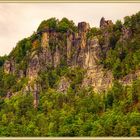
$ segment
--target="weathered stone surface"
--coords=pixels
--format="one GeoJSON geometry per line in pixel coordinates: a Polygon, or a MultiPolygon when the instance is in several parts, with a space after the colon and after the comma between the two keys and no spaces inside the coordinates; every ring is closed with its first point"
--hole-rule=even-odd
{"type": "MultiPolygon", "coordinates": [[[[69,67],[75,67],[79,66],[87,71],[84,77],[83,81],[82,86],[92,86],[96,92],[102,92],[108,90],[112,85],[114,79],[111,71],[104,69],[102,65],[99,65],[99,61],[101,58],[101,50],[105,55],[110,46],[110,40],[109,40],[111,33],[108,28],[112,27],[113,24],[111,20],[106,20],[103,17],[100,22],[101,32],[102,32],[102,36],[104,40],[102,46],[99,42],[99,38],[95,36],[87,40],[87,34],[90,28],[89,24],[85,22],[78,23],[78,32],[76,33],[69,31],[67,33],[59,33],[54,30],[47,29],[39,33],[41,36],[41,41],[40,38],[33,41],[32,44],[33,50],[29,58],[28,67],[25,75],[25,71],[19,70],[18,73],[20,78],[27,76],[29,77],[29,81],[25,88],[22,89],[23,92],[32,92],[34,97],[34,107],[37,108],[38,104],[39,93],[41,89],[37,83],[31,84],[38,77],[38,73],[42,70],[48,70],[48,68],[52,67],[56,68],[60,64],[61,60],[66,60],[69,67]]],[[[126,76],[119,81],[124,85],[129,85],[140,76],[140,72],[135,72],[137,73],[130,74],[126,76]]],[[[57,90],[60,92],[66,93],[70,85],[70,81],[66,78],[62,77],[58,85],[57,90]]],[[[14,73],[15,69],[15,65],[14,61],[10,60],[5,62],[4,67],[4,72],[8,74],[14,73]]],[[[127,39],[131,37],[132,31],[124,27],[122,29],[122,40],[127,39]]],[[[7,96],[8,97],[10,96],[10,92],[7,96]]]]}
{"type": "Polygon", "coordinates": [[[132,35],[132,30],[129,28],[127,28],[123,26],[122,29],[122,34],[121,39],[122,41],[126,39],[129,39],[132,35]]]}
{"type": "Polygon", "coordinates": [[[53,57],[54,61],[54,67],[57,67],[60,63],[60,52],[58,48],[57,47],[53,57]]]}
{"type": "Polygon", "coordinates": [[[59,92],[66,93],[68,89],[70,86],[70,81],[64,77],[62,77],[60,81],[57,89],[59,92]]]}
{"type": "Polygon", "coordinates": [[[106,23],[106,22],[104,17],[102,17],[100,21],[100,27],[103,27],[106,23]]]}
{"type": "Polygon", "coordinates": [[[42,35],[41,42],[41,46],[44,48],[48,46],[49,40],[49,33],[47,32],[43,32],[42,35]]]}
{"type": "Polygon", "coordinates": [[[75,38],[73,41],[72,47],[70,48],[72,48],[71,51],[71,59],[69,60],[72,67],[73,65],[74,67],[78,65],[77,64],[81,65],[79,61],[78,63],[78,56],[80,52],[81,48],[80,50],[80,38],[75,38]]]}
{"type": "Polygon", "coordinates": [[[88,23],[84,22],[80,22],[79,24],[78,22],[78,32],[81,33],[87,32],[89,30],[90,26],[88,23]]]}
{"type": "Polygon", "coordinates": [[[114,24],[113,23],[111,20],[105,20],[105,18],[103,16],[100,21],[100,28],[105,28],[114,24]]]}
{"type": "Polygon", "coordinates": [[[74,60],[73,65],[83,67],[84,64],[85,54],[86,49],[87,45],[87,40],[86,35],[90,28],[89,24],[85,22],[82,22],[78,23],[78,37],[75,37],[73,41],[73,48],[75,48],[74,51],[73,56],[73,60],[72,58],[73,62],[74,60]]]}
{"type": "Polygon", "coordinates": [[[30,79],[35,79],[38,75],[38,73],[40,69],[39,60],[38,55],[34,55],[36,56],[32,56],[34,57],[30,59],[29,65],[28,69],[27,74],[28,75],[30,79]]]}
{"type": "Polygon", "coordinates": [[[111,88],[113,80],[113,76],[111,71],[108,71],[104,70],[102,66],[95,66],[94,68],[90,69],[88,69],[84,79],[83,82],[83,86],[91,86],[93,87],[95,92],[103,92],[109,89],[110,88],[111,88]]]}
{"type": "Polygon", "coordinates": [[[96,66],[100,58],[99,56],[100,52],[99,41],[97,37],[95,37],[93,38],[89,40],[88,39],[87,48],[85,55],[84,66],[83,64],[84,68],[90,68],[90,69],[95,66],[96,66]]]}
{"type": "Polygon", "coordinates": [[[100,55],[101,47],[100,49],[99,41],[97,37],[93,37],[92,39],[88,40],[87,44],[83,57],[84,63],[83,68],[87,69],[87,73],[85,75],[83,82],[83,86],[92,86],[94,89],[94,91],[99,92],[99,93],[107,90],[112,86],[113,78],[112,72],[110,71],[105,70],[102,65],[99,65],[100,55]]]}
{"type": "Polygon", "coordinates": [[[39,55],[40,63],[41,61],[43,68],[44,66],[48,67],[53,65],[53,57],[51,52],[49,48],[44,48],[40,54],[39,55]]]}
{"type": "Polygon", "coordinates": [[[108,50],[111,50],[109,49],[113,46],[112,45],[110,42],[110,37],[112,37],[113,27],[113,22],[110,20],[105,20],[105,19],[103,16],[100,21],[100,27],[102,34],[102,41],[103,39],[102,44],[100,41],[100,46],[102,50],[102,57],[106,57],[106,54],[108,50]]]}
{"type": "Polygon", "coordinates": [[[86,46],[86,35],[90,28],[89,24],[85,22],[81,22],[79,23],[78,24],[78,35],[80,40],[80,44],[79,45],[81,49],[85,48],[86,46]]]}
{"type": "Polygon", "coordinates": [[[72,53],[73,47],[73,46],[75,38],[74,33],[73,33],[70,31],[68,31],[67,34],[67,62],[69,66],[71,63],[72,54],[73,52],[72,53]]]}

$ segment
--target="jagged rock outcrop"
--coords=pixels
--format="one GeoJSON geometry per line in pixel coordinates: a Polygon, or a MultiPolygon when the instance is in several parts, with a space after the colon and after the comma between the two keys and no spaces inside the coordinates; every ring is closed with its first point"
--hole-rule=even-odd
{"type": "Polygon", "coordinates": [[[77,65],[81,67],[84,67],[85,55],[85,53],[87,49],[87,40],[86,35],[89,30],[90,27],[88,23],[82,22],[78,24],[78,30],[79,40],[77,48],[78,46],[79,48],[77,59],[77,65]]]}
{"type": "Polygon", "coordinates": [[[39,59],[38,55],[34,55],[36,56],[32,56],[34,57],[30,60],[27,74],[31,80],[32,79],[33,79],[37,77],[38,75],[39,69],[40,71],[39,59]]]}
{"type": "Polygon", "coordinates": [[[75,37],[76,39],[75,34],[76,33],[70,32],[72,31],[67,31],[67,64],[69,65],[73,64],[71,62],[72,56],[74,52],[73,53],[74,50],[73,45],[74,47],[75,37]]]}
{"type": "Polygon", "coordinates": [[[120,39],[122,41],[123,41],[130,38],[132,35],[132,30],[129,28],[127,28],[123,26],[122,29],[122,35],[120,39]]]}
{"type": "MultiPolygon", "coordinates": [[[[100,64],[101,57],[105,58],[104,56],[109,49],[111,49],[110,42],[110,38],[112,35],[113,24],[111,20],[106,20],[103,17],[100,22],[100,30],[102,35],[98,36],[93,36],[88,39],[87,34],[90,30],[89,23],[83,22],[78,23],[77,31],[74,32],[70,29],[65,32],[60,32],[55,29],[49,29],[48,27],[43,30],[34,34],[37,36],[31,42],[32,46],[29,56],[27,64],[27,69],[25,70],[22,69],[16,70],[16,65],[17,65],[13,59],[5,61],[4,66],[4,72],[8,74],[14,74],[17,70],[20,79],[25,76],[29,78],[28,83],[22,90],[23,93],[32,92],[34,99],[34,107],[37,108],[39,101],[39,93],[41,90],[39,83],[33,83],[38,78],[40,71],[46,71],[52,68],[57,68],[61,63],[67,64],[69,68],[76,67],[80,67],[86,70],[82,84],[82,86],[92,86],[96,92],[102,92],[108,90],[112,85],[114,79],[113,75],[111,71],[107,70],[100,64]],[[101,44],[100,38],[103,40],[101,44]]],[[[59,82],[57,89],[60,92],[66,93],[70,85],[70,81],[66,77],[62,77],[62,78],[59,82]]],[[[120,80],[120,84],[121,83],[125,85],[129,85],[132,81],[136,79],[140,76],[139,71],[134,74],[130,74],[120,80]]],[[[119,41],[123,41],[131,37],[132,31],[128,28],[122,26],[122,33],[119,41]]],[[[10,92],[7,95],[8,99],[10,96],[10,92]]]]}
{"type": "MultiPolygon", "coordinates": [[[[98,66],[98,62],[100,58],[100,50],[101,50],[98,38],[96,36],[89,40],[87,40],[87,32],[89,31],[90,27],[88,23],[84,22],[80,22],[79,24],[78,22],[78,33],[75,33],[71,31],[68,31],[66,37],[66,43],[62,43],[61,39],[62,35],[54,30],[50,30],[48,29],[38,33],[39,34],[41,35],[41,46],[37,46],[39,43],[38,39],[34,40],[32,44],[34,48],[39,47],[41,48],[39,52],[33,51],[30,57],[27,72],[26,71],[28,78],[29,76],[29,81],[32,81],[37,78],[38,74],[42,69],[47,70],[47,67],[54,66],[52,67],[56,67],[60,64],[62,57],[64,60],[67,59],[67,64],[71,67],[75,66],[73,67],[79,66],[85,69],[87,69],[87,76],[85,80],[88,84],[90,80],[91,82],[92,80],[93,86],[98,85],[100,84],[96,84],[97,80],[93,80],[96,75],[96,71],[100,76],[97,77],[101,80],[104,80],[103,74],[104,72],[103,68],[97,68],[98,66]],[[92,77],[88,81],[86,80],[90,77],[92,77]],[[89,74],[94,73],[92,76],[89,74]]],[[[11,63],[7,62],[5,64],[5,69],[7,72],[11,71],[11,63]]],[[[110,21],[106,21],[102,19],[101,25],[104,26],[109,25],[112,23],[110,21]]],[[[63,79],[60,83],[59,89],[62,89],[64,81],[66,82],[64,87],[68,87],[68,83],[63,79]]],[[[23,76],[22,72],[20,73],[21,77],[23,76]]],[[[29,89],[28,87],[28,91],[32,91],[29,89]]]]}
{"type": "Polygon", "coordinates": [[[113,29],[113,22],[110,20],[105,20],[105,19],[103,16],[100,21],[100,27],[102,34],[102,40],[103,40],[101,44],[100,42],[100,46],[102,50],[102,57],[106,57],[106,55],[107,51],[111,48],[110,39],[110,38],[112,35],[111,29],[112,31],[113,29]]]}
{"type": "Polygon", "coordinates": [[[100,48],[99,41],[97,37],[95,37],[87,41],[87,45],[85,54],[84,65],[83,64],[84,68],[86,68],[91,69],[97,65],[99,61],[100,57],[100,48]]]}
{"type": "Polygon", "coordinates": [[[83,82],[83,84],[82,85],[86,87],[87,86],[91,86],[93,87],[95,92],[102,93],[100,92],[106,91],[110,88],[111,88],[113,82],[113,78],[114,79],[111,71],[108,71],[102,68],[104,67],[100,66],[96,66],[93,68],[88,70],[86,74],[85,75],[83,82]]]}
{"type": "Polygon", "coordinates": [[[109,26],[112,26],[113,24],[114,23],[110,20],[105,20],[105,18],[103,16],[100,21],[100,28],[105,28],[109,26]]]}
{"type": "Polygon", "coordinates": [[[101,47],[100,49],[99,41],[97,37],[92,38],[94,39],[89,40],[87,54],[86,52],[85,67],[83,67],[87,69],[87,73],[85,75],[83,82],[83,86],[92,86],[96,92],[101,92],[105,91],[111,87],[113,80],[113,76],[111,71],[108,71],[104,69],[102,65],[99,65],[100,55],[101,47]]]}

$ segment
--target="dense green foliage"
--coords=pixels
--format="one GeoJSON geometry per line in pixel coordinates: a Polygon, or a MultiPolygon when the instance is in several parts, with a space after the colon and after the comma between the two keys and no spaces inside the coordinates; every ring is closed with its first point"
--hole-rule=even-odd
{"type": "Polygon", "coordinates": [[[59,32],[67,32],[67,30],[69,30],[76,31],[76,27],[73,21],[71,20],[66,19],[68,18],[63,18],[59,21],[58,19],[54,18],[50,18],[50,19],[42,21],[42,22],[39,26],[37,30],[38,32],[42,31],[46,29],[50,29],[55,30],[59,32]]]}
{"type": "Polygon", "coordinates": [[[134,82],[132,87],[123,87],[116,82],[112,88],[108,93],[104,94],[98,94],[93,92],[91,88],[83,89],[84,88],[78,89],[76,93],[71,89],[65,94],[60,93],[53,89],[49,89],[45,92],[40,93],[40,101],[39,105],[38,110],[34,109],[32,104],[33,100],[33,97],[31,93],[25,94],[20,94],[14,96],[10,99],[1,100],[0,105],[1,109],[0,114],[0,136],[140,136],[140,112],[139,114],[140,107],[140,103],[139,101],[140,97],[140,93],[139,86],[140,80],[134,82]]]}
{"type": "Polygon", "coordinates": [[[76,27],[73,21],[71,21],[66,18],[62,18],[62,19],[58,24],[58,29],[57,30],[61,32],[66,32],[66,31],[71,29],[72,31],[76,31],[76,27]]]}
{"type": "Polygon", "coordinates": [[[0,68],[0,98],[2,98],[6,96],[9,91],[11,93],[19,91],[23,88],[22,87],[27,83],[27,79],[28,78],[24,77],[19,80],[18,81],[18,77],[16,75],[10,74],[6,74],[4,73],[2,68],[0,68]]]}
{"type": "Polygon", "coordinates": [[[140,55],[139,57],[140,49],[140,32],[138,28],[140,28],[140,12],[130,17],[125,17],[124,20],[124,24],[122,25],[123,24],[119,21],[117,21],[113,28],[112,32],[110,34],[110,42],[109,42],[111,47],[109,51],[107,51],[105,56],[102,60],[102,62],[106,68],[108,68],[112,70],[115,78],[120,78],[136,70],[140,67],[140,55]],[[125,39],[119,40],[121,36],[122,33],[121,28],[123,25],[124,27],[132,32],[132,35],[129,37],[125,39]]]}
{"type": "Polygon", "coordinates": [[[12,57],[15,61],[16,63],[20,63],[29,51],[30,51],[31,47],[31,41],[28,39],[26,38],[22,40],[17,43],[17,45],[12,51],[9,56],[10,57],[12,57]]]}
{"type": "MultiPolygon", "coordinates": [[[[19,92],[16,96],[11,97],[10,99],[6,99],[0,98],[0,136],[140,136],[140,121],[139,123],[140,115],[139,111],[140,109],[140,89],[139,91],[140,80],[134,81],[132,87],[130,86],[124,87],[116,81],[113,86],[108,92],[99,94],[94,92],[91,87],[83,88],[81,86],[81,82],[83,78],[84,72],[82,69],[78,68],[71,69],[66,66],[62,66],[64,67],[51,68],[48,71],[40,73],[40,79],[39,79],[44,90],[40,93],[39,98],[39,105],[37,111],[33,107],[33,97],[32,93],[23,94],[19,92]],[[71,82],[70,86],[66,94],[60,93],[54,88],[57,87],[57,83],[62,76],[69,78],[71,82]]],[[[15,77],[12,75],[8,75],[4,81],[5,89],[15,83],[15,77]]],[[[25,78],[21,81],[25,82],[25,78]]],[[[18,86],[18,84],[15,85],[18,86]]]]}
{"type": "Polygon", "coordinates": [[[6,55],[4,56],[0,56],[0,67],[3,66],[4,63],[7,57],[6,55]]]}
{"type": "Polygon", "coordinates": [[[87,34],[87,38],[89,39],[93,37],[101,35],[101,30],[98,28],[92,27],[94,28],[91,28],[89,32],[87,34]]]}
{"type": "Polygon", "coordinates": [[[37,31],[41,31],[47,29],[56,29],[57,28],[58,20],[59,19],[54,18],[50,18],[50,19],[42,21],[37,30],[37,31]]]}

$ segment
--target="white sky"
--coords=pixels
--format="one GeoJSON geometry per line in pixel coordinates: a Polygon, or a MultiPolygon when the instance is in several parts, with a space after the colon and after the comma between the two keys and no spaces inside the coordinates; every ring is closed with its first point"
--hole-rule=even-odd
{"type": "Polygon", "coordinates": [[[84,21],[89,22],[91,27],[95,26],[99,26],[99,24],[101,17],[105,17],[105,19],[109,19],[113,21],[114,22],[118,19],[122,20],[125,16],[134,14],[139,11],[140,11],[140,3],[0,3],[0,55],[9,54],[13,47],[15,47],[17,42],[22,39],[29,36],[35,31],[37,30],[37,28],[43,19],[44,20],[53,17],[60,19],[63,17],[67,17],[69,19],[74,21],[77,26],[78,21],[79,22],[84,21]]]}

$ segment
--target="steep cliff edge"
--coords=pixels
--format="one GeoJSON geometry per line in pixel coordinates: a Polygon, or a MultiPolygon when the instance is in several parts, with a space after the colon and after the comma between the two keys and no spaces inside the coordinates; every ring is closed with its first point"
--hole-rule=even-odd
{"type": "MultiPolygon", "coordinates": [[[[37,32],[30,37],[20,41],[10,54],[3,64],[3,70],[5,75],[11,75],[15,76],[16,82],[21,83],[20,87],[15,87],[13,88],[12,84],[6,91],[9,96],[9,91],[13,95],[18,92],[22,92],[24,93],[31,92],[34,97],[34,107],[37,108],[39,100],[39,93],[50,88],[53,88],[62,93],[66,93],[71,88],[75,91],[74,80],[72,77],[71,70],[76,70],[74,69],[80,68],[81,70],[75,72],[79,72],[83,71],[85,72],[80,73],[82,78],[78,78],[78,83],[75,79],[77,85],[81,87],[87,87],[91,86],[95,92],[100,93],[105,92],[111,88],[115,79],[116,80],[125,85],[129,85],[140,76],[139,72],[139,68],[137,65],[137,72],[133,72],[134,69],[128,69],[126,73],[120,67],[122,62],[125,61],[126,56],[125,51],[127,51],[125,47],[129,44],[128,42],[135,43],[134,37],[136,34],[132,28],[127,26],[127,21],[123,24],[119,22],[115,24],[110,20],[106,20],[103,17],[100,22],[100,28],[91,28],[89,24],[85,22],[78,23],[78,26],[75,26],[73,22],[65,18],[60,21],[53,18],[46,21],[43,21],[40,25],[37,32]],[[119,74],[120,71],[124,73],[119,75],[119,74]],[[46,79],[48,83],[44,83],[46,79]],[[115,55],[111,56],[114,52],[115,55]],[[131,73],[132,71],[133,75],[131,73]]],[[[77,73],[73,76],[79,75],[77,73]]]]}

